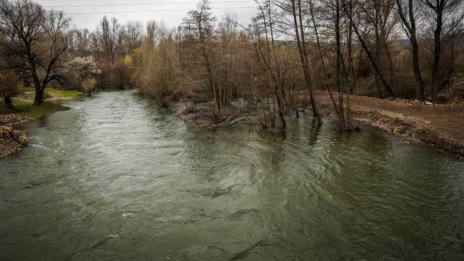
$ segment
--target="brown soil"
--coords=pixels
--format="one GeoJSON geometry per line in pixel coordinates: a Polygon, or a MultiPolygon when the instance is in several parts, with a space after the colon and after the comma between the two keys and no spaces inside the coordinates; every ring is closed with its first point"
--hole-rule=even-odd
{"type": "Polygon", "coordinates": [[[26,146],[30,142],[27,136],[24,132],[14,129],[14,126],[29,120],[29,119],[19,116],[15,114],[10,114],[8,115],[0,115],[0,159],[5,158],[21,151],[22,148],[26,146]]]}
{"type": "MultiPolygon", "coordinates": [[[[375,127],[407,140],[422,143],[433,146],[439,150],[456,156],[464,160],[464,103],[442,104],[433,105],[420,103],[407,100],[393,100],[383,99],[361,96],[352,96],[351,101],[353,116],[354,119],[364,124],[375,127]]],[[[327,92],[317,92],[322,108],[325,112],[333,113],[333,107],[329,96],[327,92]]]]}

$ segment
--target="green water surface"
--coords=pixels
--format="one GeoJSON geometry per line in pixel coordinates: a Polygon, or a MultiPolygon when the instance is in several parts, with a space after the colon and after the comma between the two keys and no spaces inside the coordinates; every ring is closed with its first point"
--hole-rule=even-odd
{"type": "Polygon", "coordinates": [[[129,92],[108,92],[87,100],[67,103],[71,110],[57,113],[24,127],[32,137],[32,144],[19,155],[0,162],[0,260],[464,260],[464,164],[422,146],[414,145],[365,129],[359,133],[339,133],[331,123],[317,129],[307,114],[299,119],[289,118],[289,131],[286,139],[246,126],[227,127],[214,131],[190,129],[172,112],[159,110],[152,103],[129,92]]]}

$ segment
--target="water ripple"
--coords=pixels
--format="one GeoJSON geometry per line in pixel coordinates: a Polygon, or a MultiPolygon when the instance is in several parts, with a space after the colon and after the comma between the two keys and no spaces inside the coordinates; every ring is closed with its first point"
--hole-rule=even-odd
{"type": "Polygon", "coordinates": [[[334,125],[328,124],[318,128],[307,115],[298,119],[288,119],[289,131],[286,138],[251,128],[223,128],[215,131],[189,130],[173,112],[157,109],[153,103],[130,92],[109,92],[84,101],[70,102],[71,110],[54,114],[40,123],[31,123],[25,127],[32,137],[32,145],[18,156],[0,162],[0,260],[162,260],[352,260],[464,260],[464,164],[449,159],[423,147],[411,145],[369,130],[358,133],[339,133],[334,125]]]}

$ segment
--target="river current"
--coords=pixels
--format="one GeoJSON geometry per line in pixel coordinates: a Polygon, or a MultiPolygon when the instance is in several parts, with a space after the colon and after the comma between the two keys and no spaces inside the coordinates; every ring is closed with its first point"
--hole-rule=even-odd
{"type": "Polygon", "coordinates": [[[214,131],[188,128],[173,112],[159,109],[148,100],[129,92],[105,92],[87,100],[68,102],[72,110],[56,113],[40,121],[27,124],[24,128],[32,137],[31,145],[19,155],[0,161],[0,260],[464,260],[464,164],[425,147],[407,143],[369,129],[356,133],[339,133],[334,125],[327,123],[318,129],[307,114],[298,119],[288,117],[289,130],[286,139],[249,126],[226,127],[214,131]]]}

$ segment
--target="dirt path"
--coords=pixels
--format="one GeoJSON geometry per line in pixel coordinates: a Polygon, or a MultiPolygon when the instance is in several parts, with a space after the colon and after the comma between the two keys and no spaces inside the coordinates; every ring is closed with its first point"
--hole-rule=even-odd
{"type": "MultiPolygon", "coordinates": [[[[464,160],[464,103],[449,104],[441,105],[428,105],[416,103],[406,100],[392,100],[382,99],[360,96],[351,96],[354,119],[362,123],[381,129],[397,136],[411,141],[418,142],[433,146],[439,150],[455,155],[464,160]]],[[[333,113],[333,109],[328,92],[317,92],[323,111],[333,113]]]]}

